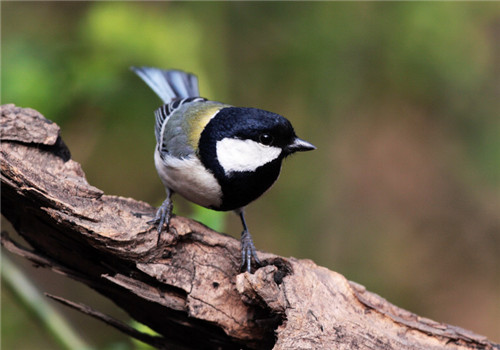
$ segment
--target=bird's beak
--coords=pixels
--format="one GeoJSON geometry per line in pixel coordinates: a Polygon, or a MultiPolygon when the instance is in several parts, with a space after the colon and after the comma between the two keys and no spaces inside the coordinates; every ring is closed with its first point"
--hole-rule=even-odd
{"type": "Polygon", "coordinates": [[[310,143],[297,137],[296,137],[293,142],[286,147],[286,149],[290,154],[296,152],[308,151],[317,149],[316,148],[316,147],[310,143]]]}

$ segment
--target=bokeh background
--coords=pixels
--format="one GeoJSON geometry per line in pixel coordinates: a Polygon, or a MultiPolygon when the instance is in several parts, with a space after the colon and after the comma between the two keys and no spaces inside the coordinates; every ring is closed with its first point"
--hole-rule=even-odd
{"type": "MultiPolygon", "coordinates": [[[[253,106],[279,113],[291,120],[299,136],[315,144],[319,149],[287,159],[280,179],[270,192],[247,208],[247,217],[257,248],[281,255],[308,259],[339,272],[402,307],[426,317],[467,328],[500,343],[500,2],[291,2],[287,3],[193,2],[1,2],[2,102],[35,109],[59,124],[74,159],[82,164],[89,182],[109,194],[133,197],[159,206],[165,195],[153,165],[153,110],[161,104],[153,92],[128,69],[132,64],[184,69],[198,74],[202,96],[240,106],[253,106]]],[[[23,304],[5,280],[2,286],[2,344],[5,349],[63,349],[23,304]]],[[[121,319],[128,320],[113,304],[82,285],[30,265],[3,251],[41,290],[87,304],[121,319]]],[[[113,329],[50,302],[89,345],[97,349],[130,349],[139,347],[113,329]]],[[[241,229],[236,215],[203,213],[209,222],[238,237],[241,229]]],[[[177,196],[176,213],[186,215],[200,212],[177,196]]]]}

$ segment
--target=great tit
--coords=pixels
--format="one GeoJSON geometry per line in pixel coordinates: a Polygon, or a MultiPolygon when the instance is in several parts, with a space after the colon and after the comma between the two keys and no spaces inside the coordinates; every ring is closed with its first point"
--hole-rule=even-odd
{"type": "Polygon", "coordinates": [[[254,108],[236,107],[200,97],[198,87],[198,81],[195,75],[178,70],[164,70],[149,67],[131,68],[166,103],[155,111],[155,134],[157,143],[154,154],[155,165],[160,178],[166,188],[166,199],[158,209],[155,218],[147,223],[158,225],[158,243],[164,226],[168,227],[173,207],[171,197],[173,193],[178,193],[188,200],[204,207],[219,211],[235,211],[240,218],[243,226],[241,237],[241,266],[251,273],[251,258],[260,265],[253,242],[244,218],[244,207],[262,195],[275,181],[279,175],[283,159],[294,152],[314,150],[315,146],[297,137],[290,122],[282,116],[271,112],[254,108]]]}

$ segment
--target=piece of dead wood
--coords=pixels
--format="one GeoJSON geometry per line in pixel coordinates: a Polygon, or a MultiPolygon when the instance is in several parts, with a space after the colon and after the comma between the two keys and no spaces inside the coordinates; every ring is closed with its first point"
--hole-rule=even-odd
{"type": "MultiPolygon", "coordinates": [[[[100,190],[88,184],[80,165],[71,159],[69,151],[59,135],[59,127],[35,111],[4,104],[1,108],[1,163],[2,213],[32,248],[19,247],[3,233],[2,246],[38,264],[86,284],[113,301],[133,318],[157,331],[161,336],[141,339],[159,348],[186,349],[440,349],[500,349],[500,345],[491,343],[484,337],[463,329],[423,318],[397,307],[337,273],[315,265],[312,261],[281,257],[259,252],[264,265],[252,274],[239,272],[239,242],[232,237],[215,232],[197,222],[181,217],[173,217],[171,224],[171,233],[165,234],[158,248],[156,229],[133,213],[154,213],[154,207],[133,199],[106,195],[100,190]]],[[[106,322],[106,317],[93,309],[58,298],[64,302],[106,322]]],[[[139,338],[141,334],[135,334],[125,327],[122,331],[139,338]]],[[[121,328],[118,320],[114,327],[121,328]]]]}

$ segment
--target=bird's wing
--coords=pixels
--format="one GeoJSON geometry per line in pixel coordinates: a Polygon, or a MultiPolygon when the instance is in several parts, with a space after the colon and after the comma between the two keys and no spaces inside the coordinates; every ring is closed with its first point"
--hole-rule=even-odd
{"type": "Polygon", "coordinates": [[[193,99],[184,99],[161,107],[155,112],[156,116],[156,124],[155,131],[160,155],[167,154],[180,158],[185,158],[196,152],[201,134],[208,122],[216,115],[219,110],[229,106],[218,102],[208,101],[202,98],[197,98],[193,99]]]}
{"type": "MultiPolygon", "coordinates": [[[[179,112],[182,116],[188,109],[188,107],[194,103],[207,101],[206,99],[199,97],[190,97],[192,98],[176,99],[169,103],[165,104],[159,108],[155,112],[155,134],[158,145],[163,142],[164,127],[165,128],[170,118],[174,113],[179,112]]],[[[178,118],[182,119],[181,117],[178,118]]]]}

